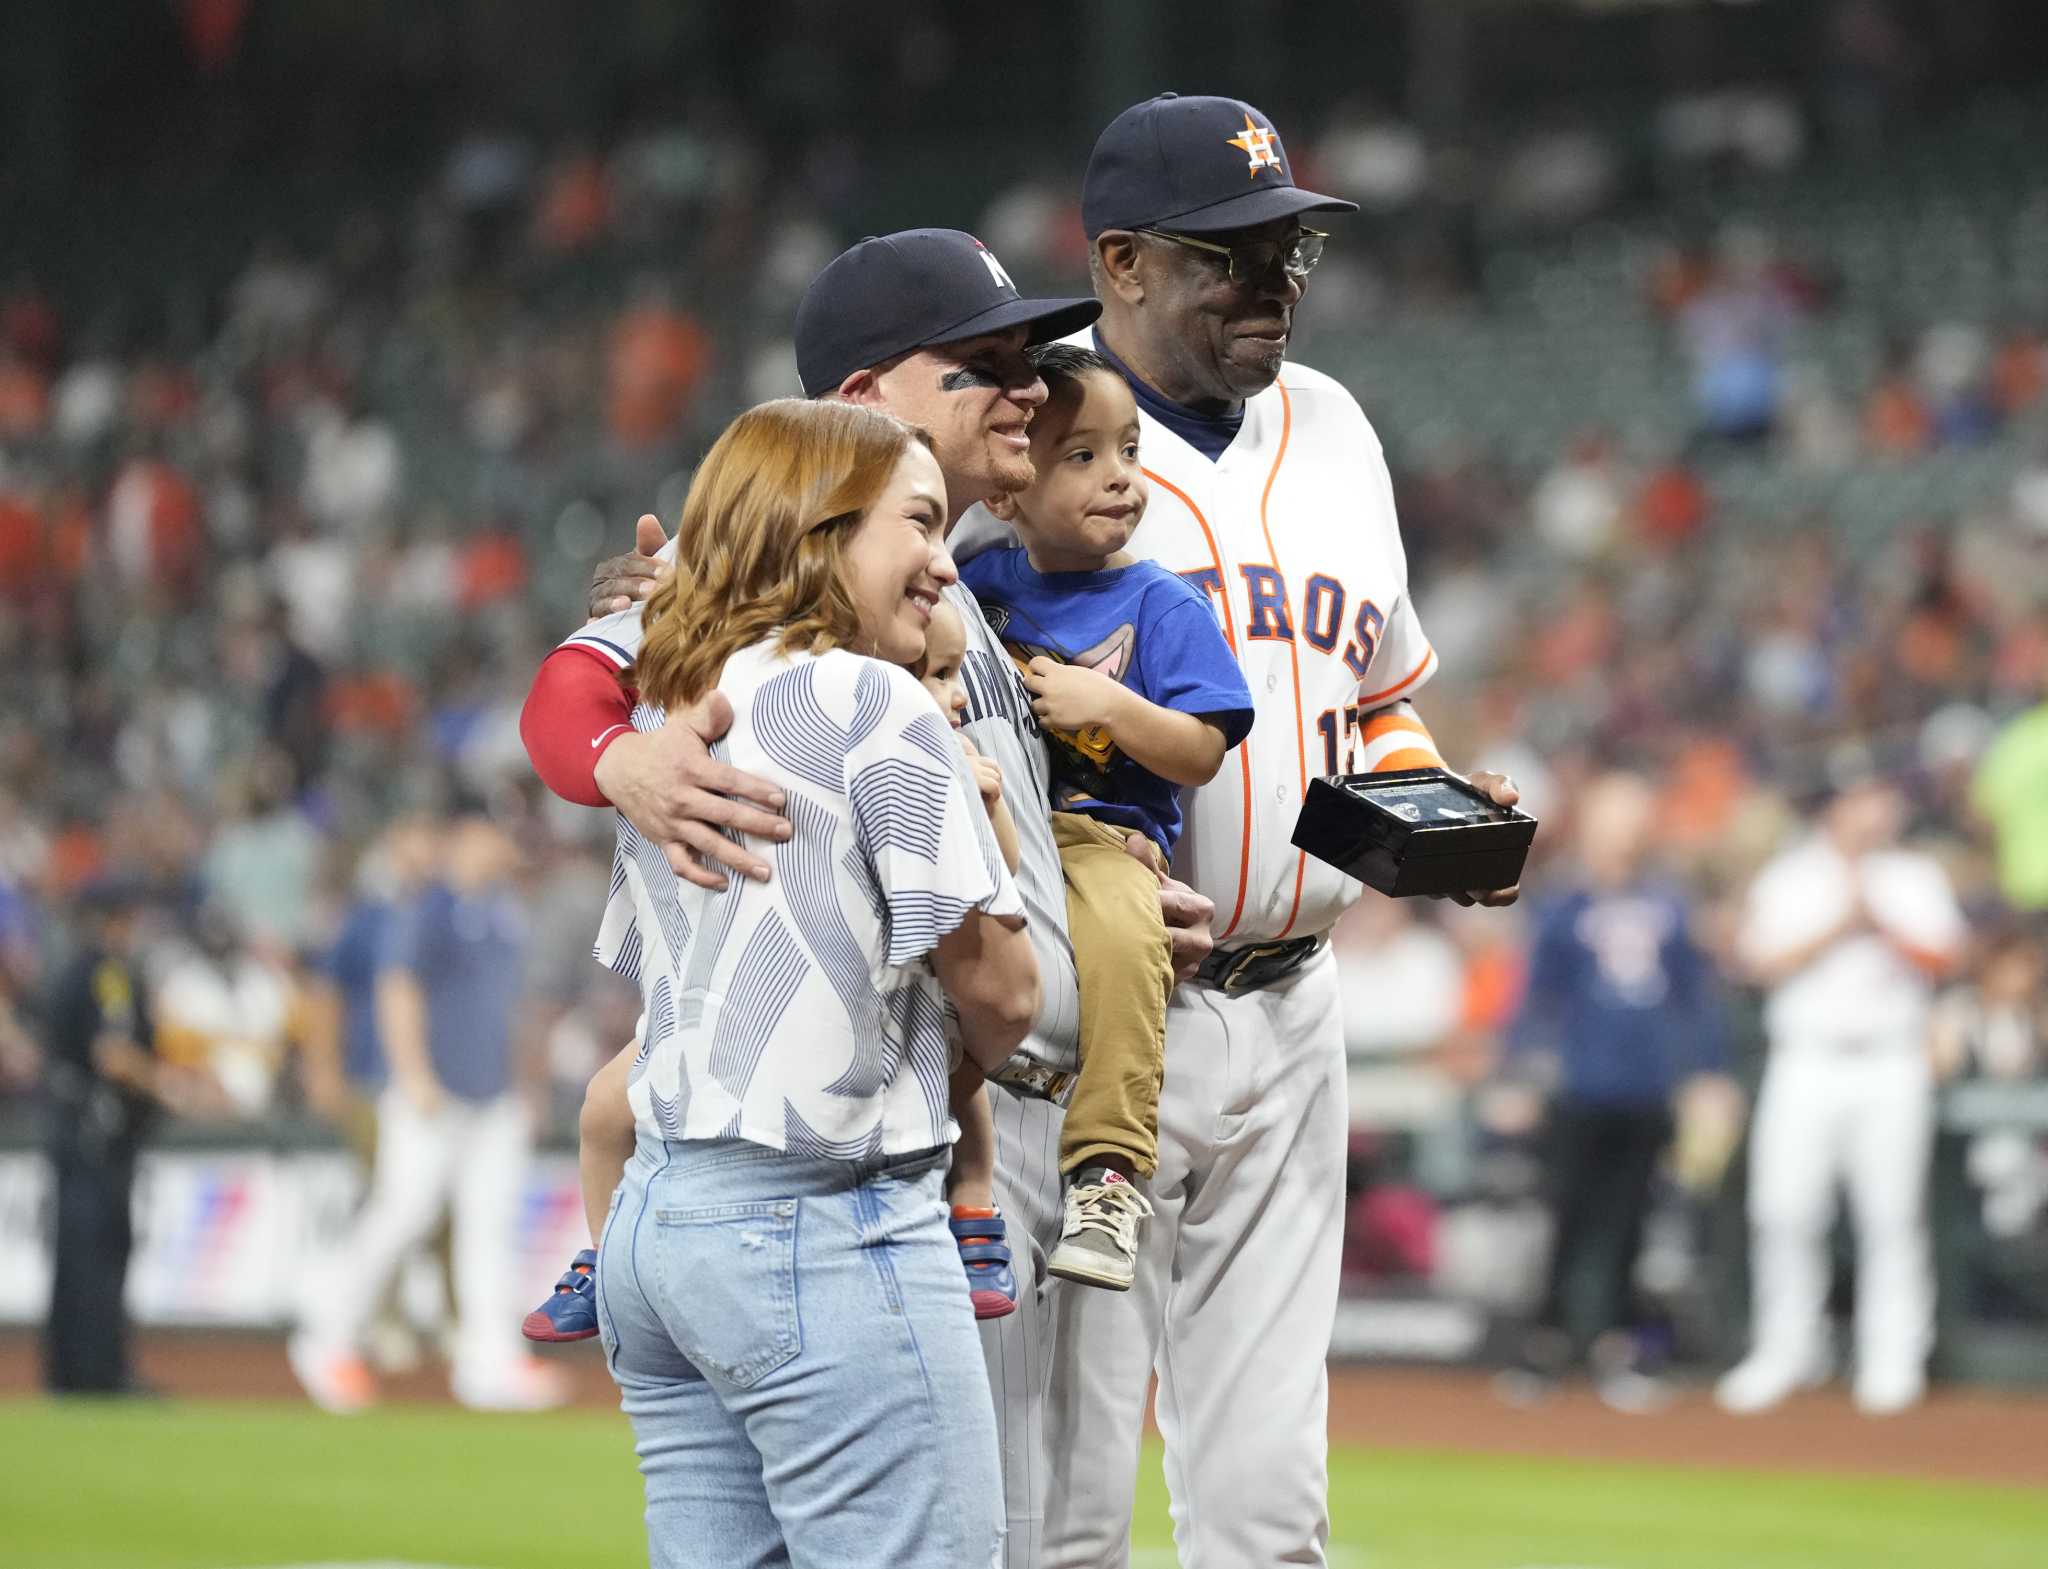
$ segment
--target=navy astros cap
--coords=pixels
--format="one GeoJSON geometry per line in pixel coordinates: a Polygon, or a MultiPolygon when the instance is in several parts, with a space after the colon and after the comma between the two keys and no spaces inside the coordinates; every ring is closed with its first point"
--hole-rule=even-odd
{"type": "Polygon", "coordinates": [[[836,388],[848,375],[917,349],[1025,325],[1032,346],[1064,337],[1095,321],[1103,308],[1094,298],[1023,299],[1003,266],[975,237],[953,229],[919,229],[864,239],[831,261],[809,285],[796,313],[794,335],[799,374],[806,396],[819,396],[836,388]]]}
{"type": "Polygon", "coordinates": [[[1193,234],[1238,230],[1307,211],[1357,211],[1357,204],[1296,187],[1284,147],[1269,119],[1254,107],[1234,98],[1165,93],[1123,111],[1101,134],[1092,153],[1083,183],[1082,214],[1085,232],[1091,240],[1106,230],[1166,229],[1193,234]]]}

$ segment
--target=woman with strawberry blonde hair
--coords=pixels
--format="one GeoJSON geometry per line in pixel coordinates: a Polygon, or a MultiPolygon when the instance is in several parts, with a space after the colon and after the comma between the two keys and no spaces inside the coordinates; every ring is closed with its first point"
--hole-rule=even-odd
{"type": "Polygon", "coordinates": [[[620,856],[599,954],[641,983],[646,1018],[629,1088],[637,1145],[607,1216],[596,1269],[599,1328],[638,1443],[653,1565],[668,1569],[775,1563],[843,1568],[989,1564],[998,1552],[1002,1495],[991,1395],[941,1188],[950,1142],[948,1003],[966,1055],[985,1069],[1001,1064],[1035,1018],[1039,983],[1019,900],[948,722],[904,665],[919,659],[939,592],[957,576],[945,546],[945,483],[925,436],[890,416],[846,403],[786,400],[739,417],[708,454],[683,508],[676,571],[646,606],[633,725],[646,731],[715,686],[733,702],[722,758],[781,786],[792,836],[765,849],[774,876],[709,890],[678,878],[662,854],[619,819],[620,856]]]}

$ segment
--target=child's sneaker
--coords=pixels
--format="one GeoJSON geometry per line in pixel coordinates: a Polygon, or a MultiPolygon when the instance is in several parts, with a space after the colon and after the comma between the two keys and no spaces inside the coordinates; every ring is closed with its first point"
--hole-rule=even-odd
{"type": "Polygon", "coordinates": [[[1048,1259],[1047,1270],[1054,1276],[1111,1290],[1129,1290],[1135,1277],[1137,1223],[1154,1213],[1148,1200],[1123,1174],[1104,1166],[1087,1166],[1076,1172],[1067,1191],[1061,1238],[1048,1259]]]}
{"type": "Polygon", "coordinates": [[[594,1272],[597,1254],[594,1249],[585,1249],[576,1254],[568,1271],[560,1277],[549,1299],[527,1315],[522,1324],[523,1335],[530,1341],[549,1343],[586,1340],[598,1334],[594,1272]]]}
{"type": "Polygon", "coordinates": [[[1006,1222],[996,1209],[953,1206],[949,1225],[957,1241],[966,1272],[976,1320],[1006,1317],[1016,1310],[1016,1287],[1011,1250],[1006,1241],[1006,1222]]]}

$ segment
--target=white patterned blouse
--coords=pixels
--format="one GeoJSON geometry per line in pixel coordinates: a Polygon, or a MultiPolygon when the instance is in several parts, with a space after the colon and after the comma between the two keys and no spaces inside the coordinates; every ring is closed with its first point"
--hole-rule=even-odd
{"type": "MultiPolygon", "coordinates": [[[[732,876],[722,891],[703,890],[675,876],[660,851],[617,818],[618,852],[597,957],[641,985],[645,1030],[628,1091],[639,1131],[658,1140],[737,1138],[785,1151],[849,1160],[912,1152],[950,1142],[948,1008],[927,954],[972,911],[1020,918],[1024,911],[953,733],[922,686],[902,668],[846,652],[784,655],[766,641],[732,655],[716,683],[735,709],[732,729],[712,750],[719,760],[783,786],[791,840],[762,849],[774,868],[768,884],[732,876]]],[[[643,704],[632,716],[636,730],[658,729],[666,715],[643,704]]]]}

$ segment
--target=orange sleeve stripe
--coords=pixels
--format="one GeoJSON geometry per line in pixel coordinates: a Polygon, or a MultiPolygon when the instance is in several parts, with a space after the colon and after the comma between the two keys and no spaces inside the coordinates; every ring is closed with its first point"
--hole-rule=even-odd
{"type": "Polygon", "coordinates": [[[1424,672],[1435,657],[1433,649],[1425,649],[1425,653],[1414,668],[1400,681],[1383,691],[1362,696],[1356,701],[1360,708],[1372,708],[1387,702],[1415,682],[1424,672]]]}
{"type": "Polygon", "coordinates": [[[1370,718],[1360,731],[1360,741],[1369,743],[1383,736],[1401,732],[1412,733],[1433,746],[1433,739],[1425,725],[1412,715],[1396,713],[1381,713],[1370,718]]]}
{"type": "MultiPolygon", "coordinates": [[[[1252,780],[1250,760],[1250,742],[1248,738],[1235,749],[1239,757],[1242,777],[1241,838],[1238,894],[1230,920],[1219,937],[1226,937],[1235,930],[1241,918],[1246,898],[1252,834],[1252,780]]],[[[1218,575],[1219,591],[1223,607],[1222,624],[1226,640],[1234,656],[1238,653],[1229,598],[1229,588],[1223,573],[1222,558],[1209,524],[1200,509],[1186,493],[1152,470],[1142,469],[1148,479],[1176,497],[1186,506],[1202,531],[1218,575]]]]}
{"type": "Polygon", "coordinates": [[[1391,752],[1373,765],[1372,772],[1377,772],[1416,768],[1443,767],[1443,761],[1436,751],[1410,747],[1391,752]]]}

